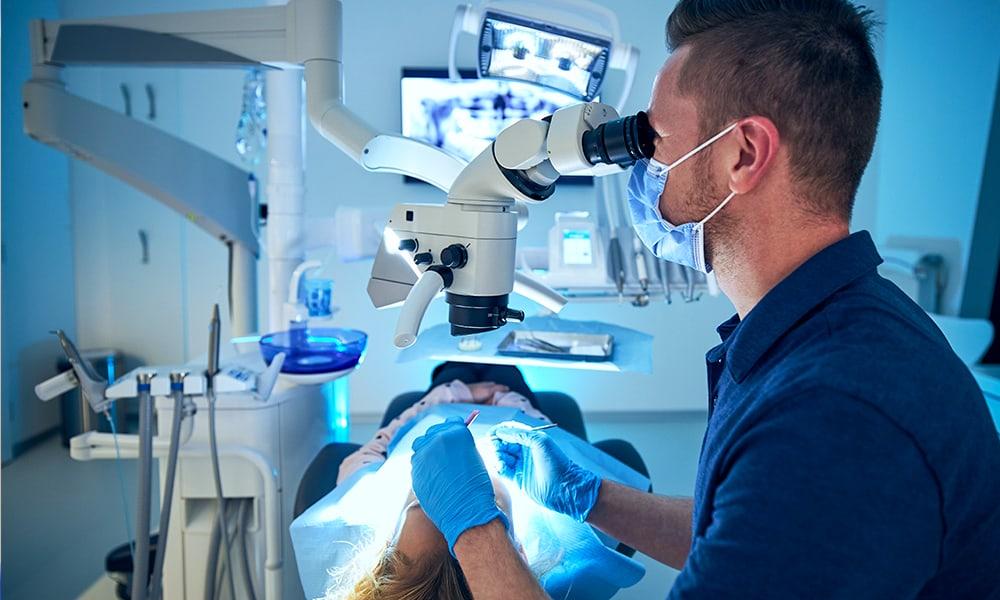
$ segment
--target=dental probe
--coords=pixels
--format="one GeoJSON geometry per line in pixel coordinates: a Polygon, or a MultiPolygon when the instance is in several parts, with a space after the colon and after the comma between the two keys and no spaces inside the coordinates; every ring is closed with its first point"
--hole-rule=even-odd
{"type": "Polygon", "coordinates": [[[539,431],[554,428],[558,426],[556,423],[550,423],[530,428],[529,431],[539,431]]]}

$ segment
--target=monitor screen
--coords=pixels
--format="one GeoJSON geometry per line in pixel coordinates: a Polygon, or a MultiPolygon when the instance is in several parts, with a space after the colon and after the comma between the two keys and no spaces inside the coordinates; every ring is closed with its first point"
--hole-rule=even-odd
{"type": "Polygon", "coordinates": [[[566,265],[591,265],[593,261],[591,234],[589,230],[583,229],[565,229],[562,231],[563,239],[563,263],[566,265]]]}
{"type": "Polygon", "coordinates": [[[449,80],[446,69],[421,69],[405,68],[402,75],[401,90],[402,135],[423,140],[467,161],[471,161],[477,155],[505,128],[520,119],[545,117],[560,108],[581,102],[577,99],[551,89],[524,82],[476,78],[475,71],[461,71],[462,80],[455,82],[449,80]]]}

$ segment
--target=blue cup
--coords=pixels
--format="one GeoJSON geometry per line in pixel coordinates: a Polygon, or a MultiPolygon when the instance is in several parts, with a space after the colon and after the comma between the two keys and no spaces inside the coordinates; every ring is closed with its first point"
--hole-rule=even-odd
{"type": "Polygon", "coordinates": [[[331,316],[331,306],[333,282],[331,279],[306,279],[303,283],[305,298],[305,304],[310,318],[331,316]]]}

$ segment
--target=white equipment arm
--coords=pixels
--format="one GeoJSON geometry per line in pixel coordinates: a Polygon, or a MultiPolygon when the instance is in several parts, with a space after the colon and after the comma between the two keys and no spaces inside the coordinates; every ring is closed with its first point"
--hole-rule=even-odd
{"type": "Polygon", "coordinates": [[[37,77],[48,79],[44,66],[91,65],[146,65],[304,68],[307,90],[307,109],[311,122],[322,135],[364,167],[372,171],[401,173],[429,182],[446,191],[466,163],[434,146],[399,136],[381,134],[349,110],[343,102],[342,67],[342,6],[340,0],[292,0],[286,5],[242,9],[119,17],[88,20],[36,21],[32,23],[32,55],[37,77]]]}
{"type": "Polygon", "coordinates": [[[88,162],[172,208],[223,242],[237,242],[256,254],[258,246],[252,227],[251,205],[248,188],[248,173],[209,152],[143,122],[68,93],[60,80],[35,77],[27,82],[23,89],[25,130],[31,137],[88,162]]]}

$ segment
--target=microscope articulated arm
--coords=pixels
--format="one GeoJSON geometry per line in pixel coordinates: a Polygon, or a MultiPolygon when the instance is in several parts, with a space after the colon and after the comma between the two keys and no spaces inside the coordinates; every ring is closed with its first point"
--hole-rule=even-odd
{"type": "Polygon", "coordinates": [[[313,126],[321,135],[369,171],[401,174],[420,179],[447,193],[466,163],[436,147],[421,141],[396,135],[380,134],[350,110],[343,102],[342,81],[342,63],[333,60],[316,59],[305,61],[305,72],[308,116],[313,126]]]}
{"type": "Polygon", "coordinates": [[[509,205],[516,200],[531,204],[544,201],[555,192],[555,185],[560,176],[581,175],[599,176],[620,172],[622,167],[610,161],[596,160],[588,154],[586,135],[617,118],[618,114],[613,107],[595,102],[572,105],[561,109],[543,120],[523,119],[504,129],[490,146],[475,158],[461,173],[449,192],[448,199],[449,203],[509,205]]]}
{"type": "Polygon", "coordinates": [[[344,105],[342,45],[342,9],[341,0],[291,0],[285,5],[226,10],[185,12],[82,20],[38,20],[31,23],[31,50],[36,79],[58,79],[52,68],[77,65],[132,65],[285,68],[304,68],[307,91],[307,110],[311,122],[322,135],[366,169],[378,172],[400,173],[424,180],[447,191],[466,163],[427,143],[394,135],[382,134],[344,105]]]}

